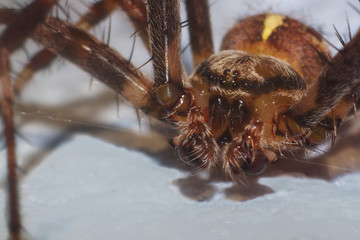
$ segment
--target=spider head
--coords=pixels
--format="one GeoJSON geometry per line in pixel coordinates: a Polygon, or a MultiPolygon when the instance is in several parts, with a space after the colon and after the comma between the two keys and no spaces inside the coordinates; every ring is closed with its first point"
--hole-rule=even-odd
{"type": "Polygon", "coordinates": [[[189,106],[186,118],[184,122],[179,123],[181,131],[179,136],[175,138],[174,142],[183,161],[205,168],[221,166],[228,175],[235,178],[240,175],[261,173],[265,169],[269,162],[274,162],[276,158],[276,152],[283,148],[288,129],[279,127],[280,120],[302,97],[306,89],[305,83],[292,67],[284,61],[268,56],[258,56],[235,50],[226,50],[212,56],[201,64],[190,77],[191,88],[186,89],[192,100],[189,106]]]}

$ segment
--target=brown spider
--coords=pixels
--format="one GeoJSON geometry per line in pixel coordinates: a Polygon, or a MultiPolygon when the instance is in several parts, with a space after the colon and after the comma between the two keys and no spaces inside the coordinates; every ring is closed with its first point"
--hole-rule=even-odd
{"type": "MultiPolygon", "coordinates": [[[[14,88],[17,94],[32,74],[53,58],[52,52],[73,62],[120,94],[138,109],[150,116],[175,126],[179,129],[179,134],[171,141],[182,160],[196,167],[209,170],[219,168],[236,181],[243,182],[246,174],[259,174],[284,151],[311,148],[334,136],[340,123],[347,118],[358,98],[360,57],[359,34],[355,35],[334,58],[330,58],[325,42],[319,33],[299,22],[283,15],[264,14],[246,18],[235,25],[224,38],[220,52],[214,55],[207,1],[186,1],[193,59],[195,70],[188,78],[182,66],[180,40],[179,1],[147,0],[148,21],[146,17],[145,4],[141,1],[127,1],[105,0],[98,3],[95,13],[100,15],[88,15],[79,22],[77,27],[56,18],[46,17],[46,13],[56,1],[34,1],[37,10],[45,6],[45,2],[50,2],[44,13],[35,12],[41,19],[31,21],[24,13],[4,9],[0,14],[1,21],[9,26],[0,36],[1,64],[4,79],[9,71],[7,64],[8,55],[21,46],[23,41],[29,36],[47,47],[39,58],[34,58],[15,83],[14,88]],[[154,69],[154,83],[114,50],[79,28],[86,29],[109,14],[119,4],[127,12],[142,39],[151,52],[154,69]],[[30,32],[19,30],[19,23],[30,32]],[[148,25],[149,38],[143,28],[148,25]],[[19,35],[16,42],[13,34],[19,35]]],[[[20,224],[10,221],[10,229],[16,239],[20,224]]],[[[7,121],[6,136],[11,138],[11,120],[7,121]]],[[[5,113],[9,106],[3,105],[4,115],[12,115],[5,113]]],[[[12,217],[16,215],[16,209],[10,209],[12,217]]]]}

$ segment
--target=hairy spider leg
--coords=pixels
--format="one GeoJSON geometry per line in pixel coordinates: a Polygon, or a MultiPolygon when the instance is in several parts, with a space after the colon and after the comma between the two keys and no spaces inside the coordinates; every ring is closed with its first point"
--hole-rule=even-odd
{"type": "Polygon", "coordinates": [[[193,60],[193,66],[196,67],[202,62],[209,58],[214,52],[214,48],[213,44],[211,24],[209,13],[209,5],[207,0],[195,1],[189,0],[185,0],[186,7],[188,20],[187,21],[189,28],[191,48],[193,60]]]}
{"type": "Polygon", "coordinates": [[[12,18],[6,17],[5,19],[11,19],[9,25],[2,34],[0,38],[0,45],[5,48],[6,48],[10,55],[14,51],[19,48],[35,28],[39,22],[43,21],[48,13],[51,9],[59,0],[36,0],[26,7],[20,12],[18,17],[12,18]]]}
{"type": "Polygon", "coordinates": [[[121,95],[136,107],[147,113],[156,111],[158,104],[156,104],[149,94],[152,84],[152,82],[147,78],[122,56],[113,49],[100,41],[88,33],[82,30],[77,28],[71,24],[61,20],[52,18],[48,18],[46,24],[40,24],[31,37],[39,42],[45,47],[68,60],[74,63],[121,95]]]}
{"type": "Polygon", "coordinates": [[[345,45],[335,56],[322,72],[316,85],[313,85],[308,94],[298,105],[294,110],[292,114],[298,124],[304,127],[312,129],[319,125],[330,125],[323,121],[331,122],[332,127],[334,120],[338,125],[342,119],[346,117],[358,98],[360,89],[360,32],[358,31],[353,37],[350,42],[345,45]]]}
{"type": "Polygon", "coordinates": [[[178,85],[179,90],[181,91],[182,81],[181,45],[180,40],[181,31],[180,18],[179,1],[175,0],[171,0],[167,1],[163,0],[148,0],[148,11],[149,28],[151,43],[151,52],[154,69],[154,89],[164,84],[178,85]]]}
{"type": "Polygon", "coordinates": [[[19,194],[17,184],[18,181],[16,171],[17,166],[16,159],[16,155],[15,148],[16,150],[15,138],[14,134],[15,130],[13,116],[13,109],[12,107],[14,96],[9,73],[10,71],[9,54],[5,48],[0,47],[0,71],[1,95],[2,95],[1,102],[2,115],[4,126],[5,136],[6,140],[7,158],[7,190],[9,207],[9,220],[8,224],[9,234],[12,240],[21,239],[21,220],[20,213],[19,194]]]}
{"type": "MultiPolygon", "coordinates": [[[[88,12],[81,17],[75,25],[79,28],[88,31],[111,14],[119,6],[123,9],[136,29],[140,29],[138,33],[139,33],[145,45],[148,46],[148,39],[147,32],[143,29],[146,24],[146,8],[144,2],[141,0],[133,0],[129,1],[119,0],[104,0],[96,2],[90,6],[88,12]]],[[[30,81],[35,73],[46,68],[56,59],[57,55],[46,48],[41,50],[30,59],[30,60],[15,78],[14,87],[15,95],[17,96],[28,82],[30,81]]],[[[7,24],[11,21],[9,20],[16,18],[17,12],[11,9],[2,9],[0,15],[4,19],[0,22],[7,24]]]]}
{"type": "Polygon", "coordinates": [[[184,92],[183,83],[187,77],[182,65],[181,52],[181,41],[180,4],[178,0],[150,0],[147,2],[148,18],[148,27],[151,46],[151,56],[154,72],[154,84],[151,89],[151,94],[161,106],[161,118],[166,118],[169,110],[173,108],[185,94],[184,92]]]}
{"type": "Polygon", "coordinates": [[[21,47],[24,42],[36,27],[38,23],[43,21],[48,13],[57,2],[57,0],[36,0],[26,7],[19,13],[17,18],[10,22],[0,37],[0,74],[2,89],[2,107],[7,149],[8,173],[8,186],[9,220],[8,225],[10,238],[13,240],[19,240],[22,238],[19,199],[19,195],[17,185],[16,162],[15,149],[14,128],[12,104],[14,96],[9,74],[10,70],[9,56],[12,52],[21,47]]]}

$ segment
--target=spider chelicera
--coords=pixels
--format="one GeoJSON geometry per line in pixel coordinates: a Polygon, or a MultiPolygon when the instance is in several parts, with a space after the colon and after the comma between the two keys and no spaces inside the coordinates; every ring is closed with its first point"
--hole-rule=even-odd
{"type": "MultiPolygon", "coordinates": [[[[141,1],[99,1],[93,13],[82,19],[76,27],[64,21],[51,17],[46,17],[46,13],[56,1],[34,1],[33,5],[38,4],[36,14],[31,18],[23,13],[5,9],[1,12],[2,22],[9,26],[2,34],[0,39],[3,79],[9,71],[6,67],[8,55],[21,46],[24,39],[31,37],[48,49],[43,51],[39,58],[35,58],[15,82],[15,94],[20,92],[27,79],[31,79],[31,74],[49,63],[52,56],[59,55],[74,63],[107,85],[144,113],[179,129],[178,134],[171,142],[183,161],[202,169],[221,168],[226,175],[239,182],[245,182],[245,174],[259,174],[284,151],[311,148],[333,137],[340,123],[347,118],[358,100],[360,53],[359,33],[355,35],[334,58],[330,57],[324,40],[319,33],[295,20],[279,14],[264,14],[246,18],[235,25],[224,38],[220,53],[214,53],[207,1],[187,1],[188,20],[184,25],[189,25],[195,72],[189,76],[185,73],[181,59],[179,1],[148,0],[146,5],[141,1]],[[151,59],[154,66],[154,83],[126,59],[105,44],[80,29],[88,29],[110,13],[120,4],[132,20],[139,35],[151,53],[151,59]],[[44,6],[44,13],[37,11],[44,6]],[[19,34],[16,42],[13,34],[19,34]]],[[[21,224],[10,221],[10,228],[15,237],[21,224]]],[[[11,219],[17,219],[15,209],[11,209],[11,219]]],[[[6,129],[11,129],[11,123],[6,123],[6,129]]],[[[4,112],[11,107],[3,105],[4,112]]],[[[16,197],[10,194],[13,203],[16,197]]],[[[12,138],[9,132],[6,138],[12,138]]]]}

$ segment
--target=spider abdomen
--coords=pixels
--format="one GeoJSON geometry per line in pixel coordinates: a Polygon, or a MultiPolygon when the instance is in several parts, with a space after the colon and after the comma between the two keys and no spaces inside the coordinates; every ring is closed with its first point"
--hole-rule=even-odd
{"type": "Polygon", "coordinates": [[[325,42],[319,33],[313,29],[298,21],[283,15],[273,14],[262,14],[249,17],[242,20],[233,26],[224,37],[221,48],[222,50],[231,49],[241,50],[250,53],[258,55],[270,55],[288,62],[300,75],[308,85],[316,81],[324,66],[324,58],[328,59],[329,53],[325,42]]]}

